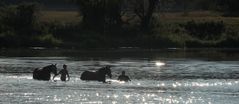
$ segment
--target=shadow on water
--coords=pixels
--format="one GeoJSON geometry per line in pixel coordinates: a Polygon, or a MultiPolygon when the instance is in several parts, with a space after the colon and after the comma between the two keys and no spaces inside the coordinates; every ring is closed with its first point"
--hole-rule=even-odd
{"type": "Polygon", "coordinates": [[[231,60],[239,60],[239,49],[189,49],[185,50],[181,49],[150,49],[152,50],[146,49],[116,49],[96,50],[89,50],[59,49],[1,49],[0,52],[0,57],[69,57],[73,59],[74,60],[87,60],[91,59],[96,60],[107,59],[109,60],[122,58],[137,59],[143,59],[154,60],[168,58],[185,58],[201,60],[208,60],[217,61],[224,60],[222,61],[231,60]]]}
{"type": "Polygon", "coordinates": [[[158,50],[128,49],[94,50],[74,50],[52,49],[17,49],[15,50],[7,49],[0,50],[1,64],[5,64],[0,67],[0,73],[30,73],[37,67],[42,67],[43,65],[54,64],[59,64],[58,67],[62,64],[68,64],[70,67],[70,72],[76,74],[80,75],[83,71],[87,70],[91,70],[97,68],[102,67],[102,65],[109,65],[113,66],[113,75],[118,76],[122,71],[127,70],[128,75],[135,79],[151,79],[155,80],[174,79],[197,79],[201,78],[206,79],[235,79],[239,78],[238,64],[237,63],[239,59],[239,49],[190,49],[186,50],[178,49],[164,49],[158,50]],[[159,67],[160,63],[162,61],[163,65],[159,67]]]}

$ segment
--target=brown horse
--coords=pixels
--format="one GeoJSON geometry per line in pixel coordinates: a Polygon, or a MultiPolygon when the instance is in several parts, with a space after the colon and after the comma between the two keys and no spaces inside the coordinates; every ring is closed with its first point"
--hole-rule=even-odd
{"type": "Polygon", "coordinates": [[[112,76],[110,66],[105,66],[107,67],[103,67],[99,69],[97,69],[99,70],[95,72],[85,71],[81,74],[81,80],[92,81],[97,81],[104,82],[105,84],[106,80],[106,75],[110,77],[111,79],[112,76]]]}
{"type": "Polygon", "coordinates": [[[56,75],[57,74],[57,70],[56,63],[54,66],[53,64],[48,66],[41,68],[43,69],[37,68],[33,71],[33,79],[40,80],[42,80],[49,81],[51,77],[51,73],[52,73],[56,75]]]}

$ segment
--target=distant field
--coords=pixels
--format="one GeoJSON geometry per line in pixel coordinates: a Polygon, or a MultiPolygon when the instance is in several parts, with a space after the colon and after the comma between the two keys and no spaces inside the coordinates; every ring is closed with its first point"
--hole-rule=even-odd
{"type": "Polygon", "coordinates": [[[81,19],[77,11],[41,11],[40,14],[40,21],[47,22],[53,22],[53,21],[65,23],[76,23],[80,21],[81,19]]]}
{"type": "MultiPolygon", "coordinates": [[[[196,12],[190,12],[186,14],[182,12],[170,13],[161,13],[157,16],[161,17],[159,19],[162,21],[170,23],[181,23],[193,20],[198,21],[223,21],[227,24],[232,25],[238,25],[239,27],[239,17],[223,17],[218,13],[207,11],[202,11],[204,12],[198,11],[194,11],[196,12]]],[[[78,13],[78,11],[41,11],[40,14],[41,14],[40,19],[41,21],[48,22],[57,21],[55,22],[70,23],[78,23],[81,19],[81,18],[78,13]]]]}

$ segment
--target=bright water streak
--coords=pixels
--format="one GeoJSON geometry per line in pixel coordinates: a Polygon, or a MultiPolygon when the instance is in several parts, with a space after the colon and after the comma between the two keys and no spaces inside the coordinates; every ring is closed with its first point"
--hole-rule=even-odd
{"type": "Polygon", "coordinates": [[[133,59],[126,59],[104,60],[99,61],[95,60],[75,60],[65,57],[16,57],[14,58],[0,58],[0,103],[12,103],[23,104],[28,103],[53,104],[57,103],[62,104],[103,104],[107,103],[112,104],[130,104],[134,103],[139,104],[213,104],[237,104],[239,101],[239,66],[238,61],[207,61],[184,59],[165,59],[161,60],[133,59]],[[31,73],[35,68],[54,63],[58,63],[57,67],[62,69],[62,64],[67,64],[72,79],[68,82],[38,81],[32,79],[32,75],[31,73]],[[113,65],[112,69],[113,79],[108,79],[112,84],[105,84],[98,82],[86,82],[80,80],[80,74],[84,71],[89,69],[101,67],[103,65],[113,65]],[[131,76],[132,82],[120,82],[116,80],[118,75],[120,74],[122,70],[125,70],[127,75],[131,76]]]}

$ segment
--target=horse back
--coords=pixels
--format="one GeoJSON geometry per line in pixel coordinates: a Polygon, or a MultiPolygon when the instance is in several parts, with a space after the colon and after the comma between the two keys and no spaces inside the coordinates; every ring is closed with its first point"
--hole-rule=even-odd
{"type": "Polygon", "coordinates": [[[36,68],[35,70],[34,68],[33,75],[33,79],[38,79],[39,75],[38,73],[39,69],[40,68],[36,68]]]}
{"type": "Polygon", "coordinates": [[[105,75],[101,74],[97,72],[84,71],[81,75],[81,80],[86,80],[91,81],[89,80],[94,81],[101,81],[105,82],[105,75]]]}
{"type": "Polygon", "coordinates": [[[85,71],[81,74],[81,80],[96,80],[97,78],[97,76],[95,72],[85,71]]]}
{"type": "Polygon", "coordinates": [[[50,80],[50,73],[46,73],[44,69],[43,71],[43,68],[36,68],[35,70],[34,68],[33,75],[33,79],[42,80],[50,80]]]}

